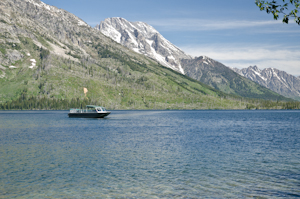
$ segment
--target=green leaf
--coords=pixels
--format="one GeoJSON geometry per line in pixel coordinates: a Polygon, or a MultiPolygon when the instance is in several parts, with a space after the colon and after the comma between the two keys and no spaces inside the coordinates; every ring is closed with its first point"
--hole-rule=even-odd
{"type": "Polygon", "coordinates": [[[283,23],[289,24],[288,23],[289,19],[287,15],[285,15],[283,19],[283,23]]]}

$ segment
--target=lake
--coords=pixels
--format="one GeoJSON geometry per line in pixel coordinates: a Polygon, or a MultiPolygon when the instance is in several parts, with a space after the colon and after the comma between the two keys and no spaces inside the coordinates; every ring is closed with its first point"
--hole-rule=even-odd
{"type": "Polygon", "coordinates": [[[0,198],[184,198],[300,198],[300,111],[200,111],[196,110],[186,111],[179,111],[113,111],[107,118],[99,119],[68,118],[67,111],[0,111],[0,198]]]}

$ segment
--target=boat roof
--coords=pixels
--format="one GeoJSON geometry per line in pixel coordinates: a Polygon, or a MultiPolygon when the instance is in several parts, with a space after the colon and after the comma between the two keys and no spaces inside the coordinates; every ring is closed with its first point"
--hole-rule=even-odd
{"type": "Polygon", "coordinates": [[[86,105],[87,108],[105,108],[101,106],[91,105],[86,105]]]}

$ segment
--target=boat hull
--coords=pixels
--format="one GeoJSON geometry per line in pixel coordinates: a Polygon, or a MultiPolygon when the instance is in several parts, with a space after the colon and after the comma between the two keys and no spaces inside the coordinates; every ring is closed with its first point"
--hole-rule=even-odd
{"type": "Polygon", "coordinates": [[[110,114],[110,112],[102,113],[98,113],[94,112],[96,113],[68,113],[68,116],[71,118],[103,118],[108,115],[110,114]]]}

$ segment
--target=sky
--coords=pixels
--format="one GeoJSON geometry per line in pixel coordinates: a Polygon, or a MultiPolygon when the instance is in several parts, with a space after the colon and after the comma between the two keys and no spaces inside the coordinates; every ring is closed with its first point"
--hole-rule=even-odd
{"type": "Polygon", "coordinates": [[[300,27],[291,19],[289,24],[283,24],[281,20],[274,20],[272,15],[260,10],[255,4],[255,0],[156,0],[59,0],[41,0],[45,3],[70,12],[74,14],[93,27],[94,27],[106,18],[115,17],[122,17],[131,22],[138,21],[145,22],[153,27],[162,34],[165,38],[188,54],[194,56],[200,56],[204,55],[220,62],[229,67],[244,68],[255,65],[262,70],[265,68],[276,68],[296,76],[300,76],[300,27]]]}

